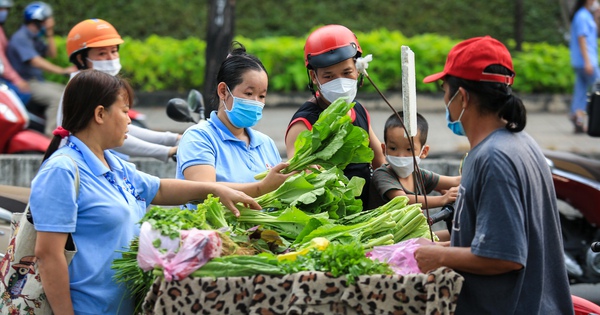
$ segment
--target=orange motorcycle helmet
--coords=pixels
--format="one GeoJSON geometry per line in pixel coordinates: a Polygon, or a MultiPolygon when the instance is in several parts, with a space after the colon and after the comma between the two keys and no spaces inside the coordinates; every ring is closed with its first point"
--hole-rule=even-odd
{"type": "Polygon", "coordinates": [[[68,34],[66,46],[67,48],[67,53],[71,62],[79,67],[76,55],[81,52],[85,52],[89,48],[110,46],[123,44],[123,40],[115,28],[109,23],[100,19],[88,19],[79,23],[72,28],[68,34]]]}

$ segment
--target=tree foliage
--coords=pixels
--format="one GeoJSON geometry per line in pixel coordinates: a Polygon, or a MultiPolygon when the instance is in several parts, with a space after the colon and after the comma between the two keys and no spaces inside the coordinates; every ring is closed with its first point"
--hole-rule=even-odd
{"type": "MultiPolygon", "coordinates": [[[[441,1],[437,0],[405,0],[399,1],[369,0],[318,1],[262,0],[258,1],[236,1],[236,35],[251,38],[261,38],[273,36],[303,36],[318,25],[334,23],[346,25],[355,32],[366,32],[383,28],[393,31],[399,31],[409,37],[426,33],[435,33],[459,39],[488,34],[503,41],[514,38],[514,0],[496,0],[492,1],[470,0],[441,1]]],[[[79,21],[89,18],[102,18],[112,23],[122,35],[138,39],[144,39],[152,35],[167,36],[182,39],[190,37],[205,39],[208,1],[173,0],[169,1],[149,0],[115,0],[107,1],[85,0],[55,0],[49,2],[55,11],[56,33],[64,36],[79,21]]],[[[559,0],[530,0],[524,2],[525,22],[524,40],[529,42],[563,43],[563,25],[559,0]]],[[[7,35],[13,33],[21,22],[22,12],[28,2],[16,1],[6,26],[7,35]]]]}

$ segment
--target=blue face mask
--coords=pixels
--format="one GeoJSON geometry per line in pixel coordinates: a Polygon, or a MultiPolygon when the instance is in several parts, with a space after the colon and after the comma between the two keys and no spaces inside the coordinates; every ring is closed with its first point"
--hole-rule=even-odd
{"type": "Polygon", "coordinates": [[[40,37],[44,37],[46,34],[46,27],[42,26],[39,31],[37,35],[35,36],[40,37]]]}
{"type": "Polygon", "coordinates": [[[462,124],[460,120],[461,119],[465,109],[463,108],[457,120],[453,122],[451,120],[449,109],[449,107],[456,96],[457,96],[459,91],[457,89],[457,91],[447,104],[445,104],[446,108],[446,119],[448,128],[455,134],[461,136],[465,136],[465,132],[462,124]]]}
{"type": "Polygon", "coordinates": [[[245,128],[254,126],[262,117],[262,111],[264,107],[264,103],[258,101],[235,97],[227,87],[229,92],[233,98],[233,102],[231,110],[228,110],[225,104],[225,102],[223,99],[223,103],[225,106],[225,112],[229,120],[234,127],[239,128],[245,128]]]}
{"type": "Polygon", "coordinates": [[[4,24],[8,16],[8,12],[5,8],[5,10],[0,10],[0,24],[4,24]]]}

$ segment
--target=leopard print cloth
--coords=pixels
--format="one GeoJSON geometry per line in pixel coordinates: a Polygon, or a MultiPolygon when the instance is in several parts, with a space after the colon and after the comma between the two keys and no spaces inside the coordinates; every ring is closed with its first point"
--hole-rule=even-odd
{"type": "Polygon", "coordinates": [[[147,295],[143,306],[145,314],[320,314],[454,314],[457,299],[463,284],[464,278],[451,269],[442,267],[425,274],[360,276],[354,285],[348,284],[345,277],[332,277],[330,273],[316,272],[303,272],[282,276],[272,276],[232,277],[215,279],[189,277],[180,281],[165,282],[161,277],[155,281],[151,290],[147,295]]]}

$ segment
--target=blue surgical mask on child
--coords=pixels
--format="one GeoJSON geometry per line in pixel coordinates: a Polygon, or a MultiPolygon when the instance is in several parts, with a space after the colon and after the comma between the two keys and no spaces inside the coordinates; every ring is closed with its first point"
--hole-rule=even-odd
{"type": "MultiPolygon", "coordinates": [[[[404,157],[394,156],[386,154],[386,159],[388,163],[394,171],[398,177],[403,178],[407,178],[414,170],[414,161],[412,156],[404,157]]],[[[413,158],[416,160],[418,166],[420,162],[420,155],[422,155],[423,147],[420,153],[413,158]]]]}
{"type": "Polygon", "coordinates": [[[224,100],[223,101],[225,108],[225,112],[231,124],[237,128],[246,128],[254,126],[262,117],[262,111],[265,104],[259,101],[241,98],[233,96],[228,86],[227,89],[233,98],[233,102],[231,110],[228,110],[224,100]]]}
{"type": "Polygon", "coordinates": [[[447,104],[445,104],[446,110],[446,119],[448,128],[455,134],[461,136],[465,136],[465,132],[461,121],[459,120],[461,119],[465,109],[463,108],[457,120],[453,122],[451,120],[449,109],[449,107],[456,96],[457,96],[459,92],[458,89],[452,98],[451,98],[447,104]]]}

